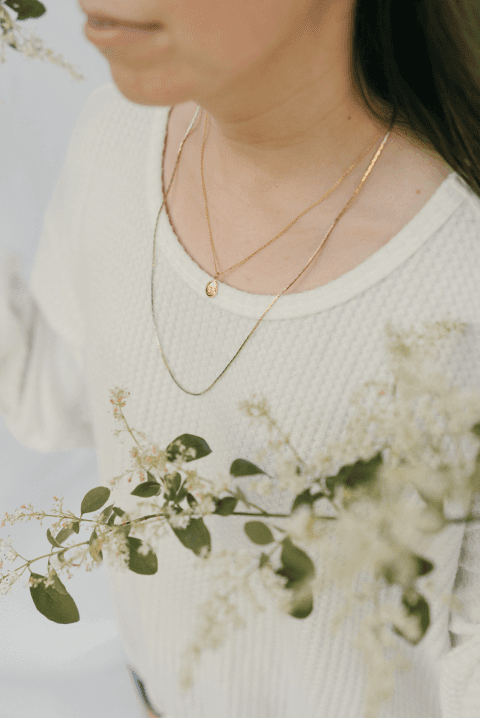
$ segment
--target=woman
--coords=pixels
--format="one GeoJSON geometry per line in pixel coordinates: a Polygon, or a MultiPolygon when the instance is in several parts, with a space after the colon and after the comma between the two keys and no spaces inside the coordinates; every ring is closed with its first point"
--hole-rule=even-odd
{"type": "MultiPolygon", "coordinates": [[[[107,57],[114,82],[94,91],[75,127],[64,169],[48,211],[29,291],[20,297],[13,290],[15,271],[4,262],[0,403],[8,427],[25,445],[45,451],[95,445],[103,484],[128,470],[130,447],[112,438],[108,391],[122,384],[130,391],[130,423],[164,446],[185,431],[205,438],[213,452],[201,462],[203,475],[224,474],[235,458],[254,459],[270,438],[266,427],[250,422],[238,407],[242,401],[265,395],[279,424],[305,460],[343,432],[353,391],[369,379],[386,376],[384,324],[415,325],[451,314],[469,326],[445,365],[461,384],[479,392],[480,320],[480,181],[478,37],[473,35],[473,4],[451,0],[241,0],[183,0],[81,0],[88,19],[84,34],[107,57]],[[277,295],[278,299],[256,327],[258,320],[277,295]]],[[[115,612],[148,714],[184,718],[360,718],[366,681],[361,654],[352,642],[363,608],[332,635],[326,630],[338,597],[328,588],[305,621],[271,612],[252,614],[243,629],[229,633],[223,646],[202,656],[191,691],[181,692],[178,682],[182,652],[195,629],[196,608],[209,597],[210,576],[170,531],[156,547],[160,569],[153,577],[109,570],[115,612]]],[[[386,704],[381,718],[472,718],[480,714],[480,628],[474,619],[476,567],[464,559],[479,532],[456,525],[436,559],[447,591],[461,590],[467,612],[463,621],[452,622],[447,605],[432,602],[432,626],[422,642],[408,653],[414,670],[399,676],[394,697],[386,704]]],[[[242,520],[206,516],[214,548],[247,546],[242,520]]],[[[289,511],[292,499],[274,489],[261,503],[270,512],[289,511]]],[[[136,507],[129,485],[118,486],[118,506],[136,507]]],[[[272,456],[266,455],[262,468],[273,473],[272,456]]]]}

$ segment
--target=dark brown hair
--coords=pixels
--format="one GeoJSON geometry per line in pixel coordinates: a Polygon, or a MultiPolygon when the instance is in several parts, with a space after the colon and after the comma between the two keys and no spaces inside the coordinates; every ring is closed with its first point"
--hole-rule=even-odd
{"type": "Polygon", "coordinates": [[[353,46],[353,79],[363,101],[376,118],[386,125],[390,123],[394,111],[397,126],[405,128],[424,143],[434,148],[480,197],[480,0],[358,0],[355,8],[353,46]]]}

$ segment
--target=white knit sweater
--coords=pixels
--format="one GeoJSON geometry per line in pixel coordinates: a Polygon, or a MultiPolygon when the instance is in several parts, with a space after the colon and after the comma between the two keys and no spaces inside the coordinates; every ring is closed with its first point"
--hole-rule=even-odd
{"type": "MultiPolygon", "coordinates": [[[[48,208],[29,288],[13,262],[4,254],[0,266],[0,408],[13,435],[27,446],[42,452],[96,446],[102,484],[130,469],[132,440],[115,437],[109,390],[122,385],[131,393],[125,410],[130,425],[164,447],[180,433],[198,434],[208,442],[213,453],[197,464],[202,473],[226,473],[236,457],[253,460],[269,437],[263,426],[251,422],[238,408],[240,401],[264,395],[281,427],[306,461],[328,442],[342,438],[353,391],[369,379],[387,378],[383,328],[388,320],[403,328],[449,317],[468,323],[468,330],[441,359],[457,386],[480,392],[480,201],[456,173],[451,174],[418,214],[380,250],[345,275],[314,290],[280,298],[223,378],[205,396],[191,397],[177,388],[162,362],[149,308],[153,231],[161,200],[161,161],[168,108],[139,106],[126,100],[111,82],[92,93],[74,129],[64,168],[48,208]]],[[[244,627],[229,630],[225,644],[202,655],[191,692],[183,693],[178,684],[181,654],[196,623],[196,608],[209,594],[208,570],[197,571],[198,560],[170,531],[156,547],[160,568],[154,577],[118,571],[107,565],[116,615],[130,660],[143,680],[154,706],[174,718],[362,718],[365,681],[362,653],[352,644],[366,608],[360,605],[335,635],[326,630],[338,603],[337,591],[326,588],[308,619],[300,620],[273,611],[251,612],[244,627]]],[[[398,675],[394,698],[382,709],[381,718],[480,718],[480,534],[478,524],[449,526],[432,548],[438,581],[446,594],[456,590],[465,607],[463,619],[456,618],[440,600],[430,602],[432,625],[416,649],[401,641],[413,670],[398,675]]],[[[184,253],[163,210],[159,224],[155,273],[157,325],[168,360],[181,383],[192,391],[202,391],[225,367],[272,298],[249,294],[224,285],[214,301],[205,297],[206,274],[184,253]]],[[[244,518],[206,517],[214,550],[252,546],[243,533],[244,518]]],[[[292,494],[275,491],[265,500],[251,492],[271,512],[289,512],[292,494]]],[[[128,483],[114,498],[127,510],[136,503],[128,483]]]]}

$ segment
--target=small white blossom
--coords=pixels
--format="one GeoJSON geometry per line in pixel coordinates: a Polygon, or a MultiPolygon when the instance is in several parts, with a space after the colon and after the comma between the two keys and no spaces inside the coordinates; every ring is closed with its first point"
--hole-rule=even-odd
{"type": "Polygon", "coordinates": [[[20,574],[16,572],[12,572],[0,578],[0,595],[7,595],[11,590],[16,581],[20,578],[20,574]]]}
{"type": "Polygon", "coordinates": [[[312,522],[312,512],[310,507],[304,504],[298,507],[294,513],[285,522],[284,528],[292,538],[300,541],[305,539],[308,534],[308,530],[312,522]]]}
{"type": "Polygon", "coordinates": [[[265,475],[262,479],[256,480],[251,480],[249,486],[250,490],[255,492],[262,496],[266,497],[271,494],[272,488],[272,482],[270,478],[265,475]]]}
{"type": "Polygon", "coordinates": [[[190,516],[180,513],[178,514],[172,514],[169,520],[170,525],[174,528],[179,528],[183,529],[187,527],[190,521],[190,516]]]}
{"type": "Polygon", "coordinates": [[[202,515],[206,515],[211,514],[215,511],[216,505],[211,496],[203,496],[198,505],[195,509],[196,513],[198,513],[202,515]]]}

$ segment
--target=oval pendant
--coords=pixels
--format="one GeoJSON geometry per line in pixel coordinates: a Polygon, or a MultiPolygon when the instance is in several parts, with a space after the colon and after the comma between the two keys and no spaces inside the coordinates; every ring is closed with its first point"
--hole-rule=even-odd
{"type": "Polygon", "coordinates": [[[213,297],[217,294],[218,290],[218,284],[216,280],[214,279],[207,284],[206,289],[206,293],[208,297],[213,297]]]}

